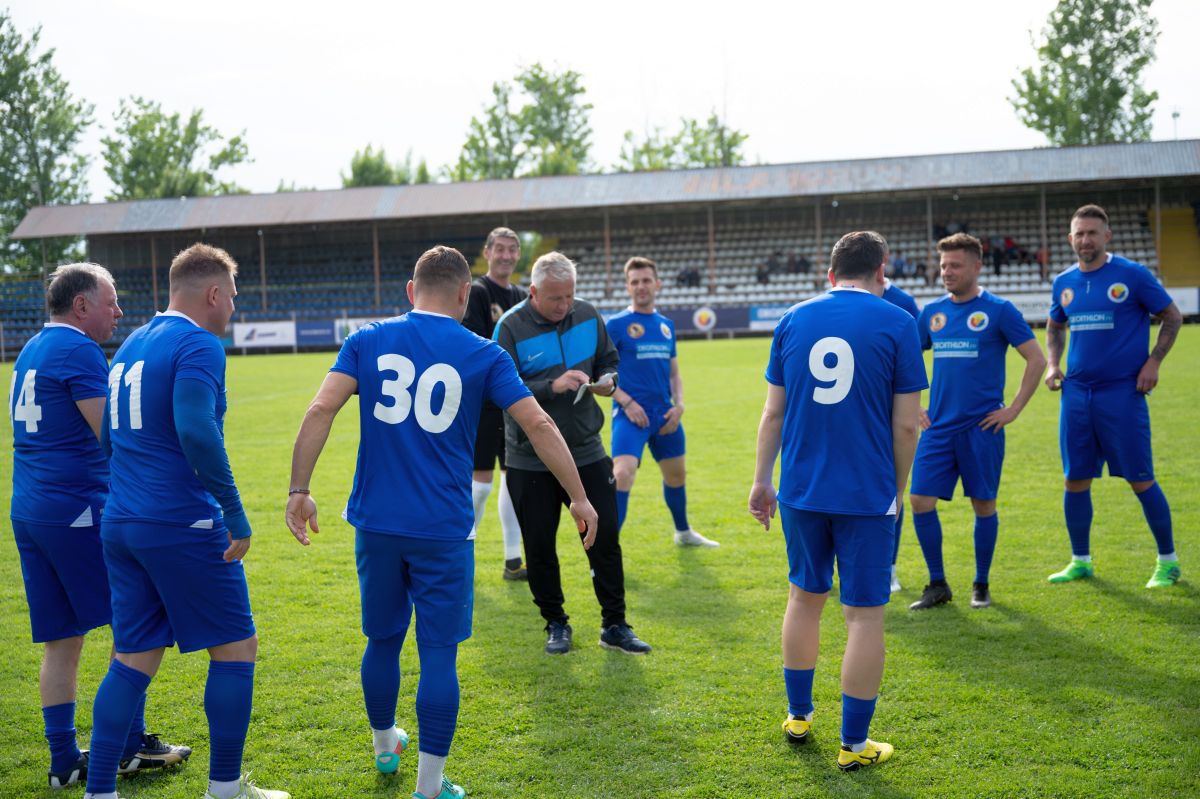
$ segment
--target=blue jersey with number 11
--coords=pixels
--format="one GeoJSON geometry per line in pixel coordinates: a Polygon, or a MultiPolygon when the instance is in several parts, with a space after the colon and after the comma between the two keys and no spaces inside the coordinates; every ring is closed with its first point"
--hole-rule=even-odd
{"type": "Polygon", "coordinates": [[[878,516],[895,512],[896,486],[892,423],[893,395],[917,392],[928,387],[915,319],[905,311],[859,288],[838,288],[795,306],[784,315],[775,332],[765,379],[784,388],[786,397],[778,501],[788,507],[823,513],[878,516]]]}
{"type": "Polygon", "coordinates": [[[360,412],[360,443],[353,488],[343,516],[354,526],[371,532],[460,541],[471,537],[474,520],[470,486],[475,438],[484,399],[506,409],[531,394],[521,380],[510,356],[494,342],[479,337],[448,316],[416,311],[363,327],[346,339],[332,369],[357,380],[360,412]]]}

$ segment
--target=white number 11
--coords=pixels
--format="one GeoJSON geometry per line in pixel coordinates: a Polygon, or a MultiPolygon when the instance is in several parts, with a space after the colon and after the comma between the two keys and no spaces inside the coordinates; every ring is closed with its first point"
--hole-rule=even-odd
{"type": "Polygon", "coordinates": [[[125,386],[129,388],[129,417],[131,429],[142,429],[141,396],[141,382],[144,360],[139,360],[125,373],[125,363],[114,364],[110,372],[108,381],[110,394],[110,423],[111,429],[119,429],[119,394],[122,378],[125,386]]]}

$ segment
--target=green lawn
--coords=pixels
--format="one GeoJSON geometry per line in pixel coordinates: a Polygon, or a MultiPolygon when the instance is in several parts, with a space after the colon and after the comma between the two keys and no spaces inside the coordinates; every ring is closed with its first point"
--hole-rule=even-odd
{"type": "MultiPolygon", "coordinates": [[[[815,741],[801,748],[785,744],[779,725],[786,711],[779,653],[779,627],[788,588],[781,532],[758,530],[745,510],[769,339],[682,343],[680,349],[687,399],[692,526],[722,543],[720,550],[677,550],[653,465],[638,479],[623,536],[630,622],[656,650],[646,658],[630,658],[596,647],[599,617],[582,551],[563,527],[561,558],[577,649],[567,657],[544,656],[542,626],[525,585],[501,581],[501,541],[492,507],[477,546],[475,635],[459,650],[463,704],[448,773],[477,797],[1068,797],[1200,796],[1200,576],[1194,531],[1200,526],[1200,328],[1187,327],[1166,365],[1152,402],[1158,474],[1172,506],[1185,580],[1174,589],[1152,593],[1142,587],[1152,570],[1155,546],[1127,485],[1109,478],[1094,485],[1096,580],[1053,587],[1044,578],[1068,562],[1057,439],[1057,397],[1042,389],[1010,431],[991,610],[972,611],[967,604],[973,569],[969,504],[960,499],[941,506],[949,581],[958,593],[952,605],[918,614],[905,610],[926,581],[923,562],[909,523],[899,556],[903,590],[887,610],[888,663],[872,734],[897,746],[893,761],[877,769],[843,775],[833,766],[840,724],[838,669],[844,633],[837,603],[828,605],[817,677],[815,741]]],[[[310,549],[298,546],[282,524],[292,437],[333,354],[231,358],[226,431],[232,460],[256,533],[246,564],[261,642],[255,707],[245,765],[264,786],[289,789],[295,797],[409,796],[415,781],[415,756],[406,756],[396,777],[376,774],[357,675],[361,650],[352,532],[338,516],[352,480],[357,439],[356,411],[349,407],[338,420],[313,482],[325,529],[310,549]]],[[[7,530],[0,543],[0,725],[0,795],[61,796],[44,788],[47,763],[36,685],[40,648],[31,644],[15,546],[7,530]]],[[[123,797],[201,797],[206,783],[208,747],[202,701],[207,657],[168,655],[149,693],[149,728],[197,749],[191,763],[175,772],[119,780],[123,797]]],[[[79,740],[87,745],[93,695],[107,665],[108,629],[91,634],[80,673],[79,740]]],[[[413,700],[419,668],[412,640],[403,653],[398,723],[414,734],[413,700]]],[[[1010,398],[1023,362],[1010,352],[1010,398]]],[[[10,486],[11,459],[0,457],[0,485],[10,486]]],[[[10,449],[9,428],[3,425],[0,446],[10,449]]]]}

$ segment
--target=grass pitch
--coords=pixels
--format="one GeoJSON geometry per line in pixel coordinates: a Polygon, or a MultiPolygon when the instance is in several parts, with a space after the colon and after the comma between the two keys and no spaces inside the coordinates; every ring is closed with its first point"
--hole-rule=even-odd
{"type": "MultiPolygon", "coordinates": [[[[1163,369],[1163,381],[1151,400],[1158,476],[1172,505],[1185,578],[1174,590],[1146,591],[1156,551],[1137,502],[1124,482],[1106,478],[1093,485],[1095,580],[1053,587],[1044,580],[1070,558],[1062,516],[1056,396],[1042,389],[1010,430],[999,510],[1002,528],[992,574],[993,608],[974,612],[967,603],[973,571],[970,506],[961,498],[941,504],[948,578],[957,595],[951,605],[917,614],[906,610],[927,579],[909,521],[900,548],[901,591],[887,610],[888,662],[871,736],[895,744],[895,758],[878,769],[843,775],[834,766],[840,723],[838,668],[845,635],[836,601],[827,606],[815,688],[815,741],[789,747],[779,729],[786,710],[779,651],[779,628],[786,597],[786,561],[777,520],[768,534],[745,512],[769,339],[682,343],[679,350],[686,387],[690,515],[693,527],[722,543],[720,550],[680,550],[673,545],[656,469],[649,460],[635,487],[623,538],[630,623],[656,650],[644,659],[608,652],[597,647],[599,616],[582,550],[563,524],[560,556],[577,649],[565,658],[544,656],[542,625],[525,585],[501,581],[502,551],[493,498],[478,540],[474,637],[459,649],[463,707],[447,773],[476,797],[1176,797],[1200,795],[1200,559],[1195,544],[1200,518],[1200,328],[1187,327],[1163,369]]],[[[348,406],[336,424],[312,484],[325,527],[311,548],[300,548],[282,524],[292,443],[301,415],[334,355],[230,358],[227,440],[236,476],[256,532],[246,565],[261,643],[254,712],[244,765],[262,785],[290,790],[294,797],[408,797],[415,783],[416,755],[405,755],[396,776],[375,773],[359,683],[360,634],[352,532],[338,516],[351,484],[358,436],[357,410],[348,406]]],[[[0,539],[0,796],[79,796],[83,790],[49,792],[36,679],[41,650],[31,643],[15,545],[7,529],[0,539]]],[[[173,772],[119,779],[123,797],[201,797],[206,786],[208,745],[202,702],[207,656],[170,654],[151,688],[147,717],[151,730],[196,748],[191,763],[173,772]]],[[[111,637],[106,628],[90,634],[81,665],[77,722],[82,745],[90,735],[92,698],[106,668],[111,637]]],[[[419,736],[412,708],[419,669],[412,636],[404,649],[398,723],[419,736]]],[[[1023,361],[1010,351],[1007,397],[1013,396],[1023,361]]],[[[11,458],[0,458],[5,520],[11,458]]],[[[10,450],[10,427],[2,425],[0,447],[10,450]]]]}

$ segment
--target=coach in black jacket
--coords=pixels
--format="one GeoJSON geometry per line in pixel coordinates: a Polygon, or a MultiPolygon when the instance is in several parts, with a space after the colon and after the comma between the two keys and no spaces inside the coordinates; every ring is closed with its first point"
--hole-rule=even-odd
{"type": "MultiPolygon", "coordinates": [[[[595,544],[587,550],[595,592],[602,610],[601,646],[630,654],[646,654],[651,647],[636,637],[626,621],[622,556],[619,542],[612,463],[600,438],[605,416],[592,395],[610,396],[615,389],[618,355],[599,314],[591,304],[574,298],[576,274],[574,264],[561,253],[551,252],[539,258],[532,269],[530,297],[504,314],[497,323],[493,338],[512,356],[526,385],[558,426],[571,451],[588,497],[600,516],[595,544]]],[[[505,414],[507,483],[521,528],[531,591],[546,623],[546,653],[564,654],[570,651],[572,632],[565,610],[556,547],[556,534],[563,507],[569,500],[517,424],[505,414]]]]}

